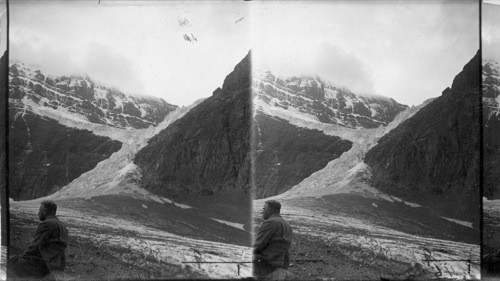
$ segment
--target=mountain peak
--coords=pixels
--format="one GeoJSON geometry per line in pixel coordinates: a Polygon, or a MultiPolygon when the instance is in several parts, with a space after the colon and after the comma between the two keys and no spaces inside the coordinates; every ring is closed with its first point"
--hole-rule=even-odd
{"type": "Polygon", "coordinates": [[[288,114],[293,114],[309,120],[313,119],[323,123],[337,124],[351,128],[375,128],[381,125],[387,125],[398,113],[408,107],[398,103],[391,98],[375,95],[354,93],[347,88],[338,86],[322,78],[318,74],[285,77],[274,74],[270,71],[255,69],[253,73],[253,87],[257,97],[257,107],[275,110],[286,110],[288,114]]]}
{"type": "Polygon", "coordinates": [[[476,55],[465,65],[460,73],[454,78],[451,89],[455,91],[467,91],[472,89],[476,89],[480,87],[481,80],[478,75],[481,73],[480,51],[477,51],[476,55]]]}
{"type": "Polygon", "coordinates": [[[249,81],[251,81],[251,49],[244,58],[235,66],[233,71],[228,75],[226,77],[223,84],[222,91],[228,93],[226,92],[231,92],[235,90],[249,86],[249,81]]]}

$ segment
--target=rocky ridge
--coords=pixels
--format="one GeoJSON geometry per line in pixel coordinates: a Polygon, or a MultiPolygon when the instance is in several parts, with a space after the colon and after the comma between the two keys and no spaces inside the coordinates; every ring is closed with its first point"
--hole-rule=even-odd
{"type": "Polygon", "coordinates": [[[486,61],[483,65],[482,71],[483,107],[483,167],[484,171],[483,186],[483,193],[486,198],[493,199],[500,199],[500,166],[498,162],[500,155],[500,141],[498,137],[500,134],[500,66],[498,62],[492,61],[486,61]]]}
{"type": "Polygon", "coordinates": [[[234,69],[225,79],[222,87],[215,90],[212,95],[169,126],[164,130],[149,140],[147,145],[136,154],[134,162],[142,172],[141,187],[154,193],[172,198],[183,198],[195,196],[208,196],[224,193],[230,193],[238,198],[232,201],[239,204],[241,199],[249,204],[250,180],[250,137],[251,115],[251,62],[249,53],[234,69]]]}
{"type": "Polygon", "coordinates": [[[407,108],[408,106],[400,104],[394,100],[386,97],[366,94],[356,94],[346,88],[337,86],[317,76],[283,77],[275,75],[269,71],[254,70],[253,76],[252,87],[257,99],[272,107],[278,107],[302,115],[307,115],[310,119],[325,123],[336,124],[351,128],[375,128],[383,125],[387,125],[400,112],[407,108]]]}
{"type": "Polygon", "coordinates": [[[104,124],[120,128],[146,128],[150,126],[155,126],[163,120],[167,114],[179,107],[170,104],[159,98],[138,96],[126,94],[115,88],[102,85],[94,81],[88,76],[77,75],[67,76],[56,76],[48,75],[36,67],[30,66],[20,62],[14,62],[9,69],[9,103],[11,108],[38,107],[50,110],[66,117],[98,124],[104,124]]]}
{"type": "Polygon", "coordinates": [[[371,185],[381,191],[396,196],[406,200],[427,206],[444,216],[471,221],[478,227],[479,219],[479,187],[480,103],[479,78],[480,64],[478,52],[456,77],[451,88],[445,89],[441,95],[379,140],[377,145],[367,153],[364,162],[372,169],[371,185]]]}

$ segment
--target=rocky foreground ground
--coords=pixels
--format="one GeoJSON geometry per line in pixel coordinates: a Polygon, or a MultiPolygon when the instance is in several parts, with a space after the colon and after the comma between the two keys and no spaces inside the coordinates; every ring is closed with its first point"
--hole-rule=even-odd
{"type": "MultiPolygon", "coordinates": [[[[289,221],[294,231],[294,239],[291,249],[290,280],[345,280],[416,279],[426,280],[443,278],[458,279],[468,278],[477,280],[480,276],[479,257],[479,230],[434,216],[429,210],[419,207],[412,207],[400,202],[393,202],[348,194],[338,194],[319,198],[278,199],[282,202],[282,215],[285,220],[289,221]],[[323,260],[312,262],[300,260],[323,260]],[[470,270],[467,259],[471,259],[470,270]]],[[[257,218],[265,200],[255,201],[254,214],[257,218]]],[[[254,227],[258,226],[262,220],[257,219],[254,227]]]]}
{"type": "MultiPolygon", "coordinates": [[[[413,207],[401,202],[392,202],[371,197],[348,194],[339,194],[314,198],[280,199],[282,203],[282,216],[291,223],[294,232],[288,280],[378,280],[382,278],[393,279],[476,279],[480,277],[479,260],[479,232],[474,228],[436,216],[431,211],[421,207],[413,207]]],[[[223,220],[214,213],[209,217],[194,208],[181,208],[177,205],[133,199],[116,194],[88,199],[59,200],[59,218],[67,224],[71,235],[65,279],[70,280],[88,280],[233,278],[243,278],[251,276],[251,264],[241,264],[239,275],[237,264],[182,263],[187,261],[200,262],[227,261],[251,261],[250,234],[246,225],[228,225],[223,220]]],[[[26,248],[38,223],[36,215],[40,202],[11,202],[11,254],[18,254],[26,248]]],[[[257,200],[254,207],[254,215],[258,218],[264,200],[257,200]]],[[[257,227],[262,220],[256,219],[253,227],[257,227]]]]}
{"type": "MultiPolygon", "coordinates": [[[[246,230],[233,227],[198,214],[194,208],[180,208],[172,204],[164,204],[156,202],[135,200],[123,196],[113,195],[86,199],[75,199],[59,201],[58,216],[68,227],[70,234],[70,244],[67,250],[67,267],[63,278],[69,280],[181,279],[238,278],[252,275],[250,264],[242,264],[238,275],[237,264],[184,263],[193,262],[251,260],[251,248],[248,246],[250,235],[246,230]]],[[[11,203],[11,254],[21,253],[27,246],[38,224],[37,217],[38,202],[11,203]]]]}

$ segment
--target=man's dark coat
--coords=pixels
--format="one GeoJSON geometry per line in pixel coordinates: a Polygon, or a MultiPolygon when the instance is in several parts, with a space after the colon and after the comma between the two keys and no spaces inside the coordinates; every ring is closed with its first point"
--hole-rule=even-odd
{"type": "Polygon", "coordinates": [[[264,221],[261,226],[254,244],[254,256],[258,259],[266,261],[272,266],[276,268],[288,268],[289,262],[289,251],[293,234],[290,225],[278,214],[273,214],[270,218],[264,221]]]}
{"type": "Polygon", "coordinates": [[[49,215],[38,227],[35,236],[33,240],[24,254],[34,256],[40,255],[46,262],[50,263],[60,261],[61,259],[65,259],[65,251],[69,241],[67,227],[54,215],[49,215]]]}
{"type": "Polygon", "coordinates": [[[39,224],[34,237],[27,250],[22,254],[12,257],[9,262],[9,271],[13,276],[22,277],[42,277],[49,273],[48,269],[56,269],[63,270],[65,265],[65,251],[69,241],[67,228],[55,215],[51,215],[39,224]]]}

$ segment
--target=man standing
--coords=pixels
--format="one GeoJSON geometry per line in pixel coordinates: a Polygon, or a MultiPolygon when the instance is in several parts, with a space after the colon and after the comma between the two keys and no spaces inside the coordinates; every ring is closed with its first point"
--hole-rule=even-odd
{"type": "Polygon", "coordinates": [[[65,264],[65,251],[69,241],[68,236],[68,231],[65,225],[56,217],[57,205],[52,201],[43,201],[40,206],[38,214],[39,220],[43,222],[39,224],[34,237],[27,250],[23,253],[13,257],[9,260],[8,271],[9,276],[16,277],[23,277],[40,278],[50,273],[50,270],[64,270],[65,264]]]}
{"type": "Polygon", "coordinates": [[[262,212],[262,216],[265,221],[262,224],[256,238],[254,245],[254,275],[258,277],[263,277],[269,274],[278,268],[282,268],[287,269],[289,265],[289,250],[292,238],[292,230],[290,226],[280,215],[281,204],[278,201],[270,200],[265,202],[262,212]]]}

